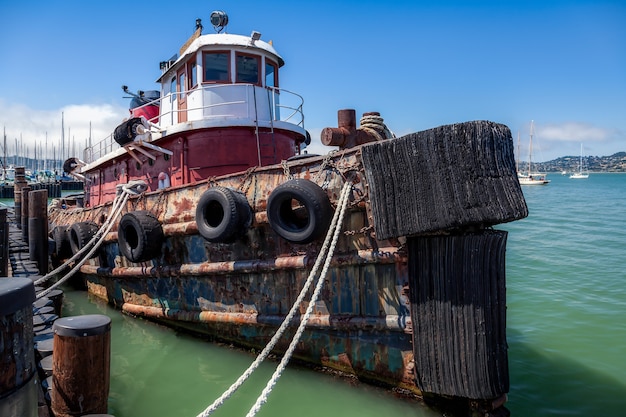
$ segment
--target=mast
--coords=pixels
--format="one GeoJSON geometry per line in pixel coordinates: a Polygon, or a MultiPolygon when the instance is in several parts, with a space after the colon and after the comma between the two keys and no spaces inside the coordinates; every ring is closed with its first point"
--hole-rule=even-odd
{"type": "MultiPolygon", "coordinates": [[[[61,149],[60,156],[61,154],[61,159],[63,159],[64,147],[64,114],[62,111],[62,123],[61,145],[61,149]]],[[[62,160],[61,163],[63,163],[62,160]]]]}
{"type": "Polygon", "coordinates": [[[579,167],[579,172],[581,175],[583,171],[582,168],[582,164],[583,146],[581,142],[580,148],[580,152],[579,167]]]}
{"type": "Polygon", "coordinates": [[[535,121],[531,120],[530,131],[529,151],[528,170],[528,175],[532,175],[532,161],[531,163],[532,157],[532,142],[534,126],[534,122],[535,121]]]}
{"type": "Polygon", "coordinates": [[[7,148],[6,128],[6,127],[4,127],[3,147],[3,162],[2,166],[3,170],[3,179],[7,180],[6,179],[6,168],[7,148]]]}
{"type": "Polygon", "coordinates": [[[519,168],[520,150],[520,134],[518,130],[517,141],[517,151],[516,166],[516,170],[519,175],[519,168]]]}

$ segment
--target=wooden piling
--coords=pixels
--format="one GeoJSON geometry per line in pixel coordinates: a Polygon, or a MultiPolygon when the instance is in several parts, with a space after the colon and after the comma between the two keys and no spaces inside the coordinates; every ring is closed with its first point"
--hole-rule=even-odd
{"type": "Polygon", "coordinates": [[[110,329],[111,321],[109,317],[96,314],[61,318],[55,321],[54,327],[53,376],[53,385],[51,399],[51,406],[53,413],[56,417],[71,417],[89,414],[106,413],[109,390],[110,372],[110,329]]]}
{"type": "Polygon", "coordinates": [[[30,186],[23,186],[21,189],[22,204],[21,205],[21,222],[22,238],[27,245],[29,240],[28,228],[29,202],[28,195],[31,190],[30,186]]]}
{"type": "Polygon", "coordinates": [[[22,187],[26,186],[27,182],[25,178],[25,167],[15,167],[14,195],[14,199],[15,217],[17,227],[21,228],[22,223],[21,222],[22,193],[21,192],[22,187]]]}
{"type": "Polygon", "coordinates": [[[28,192],[28,228],[29,259],[37,262],[39,271],[43,274],[47,273],[48,269],[48,231],[47,208],[48,192],[45,188],[40,190],[32,191],[28,192]]]}
{"type": "Polygon", "coordinates": [[[8,243],[9,225],[7,221],[7,208],[0,208],[0,277],[4,277],[8,276],[9,245],[8,243]]]}
{"type": "Polygon", "coordinates": [[[33,345],[33,319],[32,304],[35,299],[34,285],[29,278],[0,278],[0,416],[7,416],[16,415],[28,417],[37,417],[37,391],[35,375],[36,368],[33,345]]]}

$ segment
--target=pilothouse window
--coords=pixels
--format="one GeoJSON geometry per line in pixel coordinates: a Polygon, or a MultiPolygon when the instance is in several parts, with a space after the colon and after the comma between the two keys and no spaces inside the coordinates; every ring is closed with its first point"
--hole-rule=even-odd
{"type": "Polygon", "coordinates": [[[203,62],[204,74],[204,82],[229,82],[229,52],[205,52],[203,56],[204,64],[203,62]]]}
{"type": "Polygon", "coordinates": [[[191,89],[197,86],[197,66],[195,60],[188,65],[188,68],[189,72],[188,77],[190,86],[190,90],[191,89]]]}
{"type": "Polygon", "coordinates": [[[256,56],[240,54],[238,53],[236,56],[236,82],[243,83],[260,84],[259,70],[260,66],[260,57],[256,56]]]}
{"type": "Polygon", "coordinates": [[[278,87],[278,66],[274,63],[270,61],[266,61],[265,70],[265,86],[270,87],[278,87]]]}

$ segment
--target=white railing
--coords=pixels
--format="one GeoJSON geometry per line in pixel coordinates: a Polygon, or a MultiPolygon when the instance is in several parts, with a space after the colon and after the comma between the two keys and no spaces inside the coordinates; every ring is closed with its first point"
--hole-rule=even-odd
{"type": "MultiPolygon", "coordinates": [[[[303,98],[299,95],[288,90],[271,87],[261,87],[251,84],[217,84],[204,86],[182,93],[171,93],[145,104],[138,109],[156,104],[160,109],[160,114],[149,121],[153,132],[165,131],[170,127],[178,124],[179,113],[186,112],[188,122],[203,120],[209,120],[248,119],[257,125],[274,126],[274,122],[283,122],[304,128],[303,98]],[[179,98],[181,94],[185,94],[186,108],[179,109],[179,98]]],[[[111,134],[83,151],[83,161],[90,163],[119,147],[111,134]]]]}

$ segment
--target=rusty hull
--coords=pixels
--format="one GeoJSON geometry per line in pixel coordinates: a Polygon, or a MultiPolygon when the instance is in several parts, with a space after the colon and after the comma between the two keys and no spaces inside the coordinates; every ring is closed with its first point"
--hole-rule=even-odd
{"type": "MultiPolygon", "coordinates": [[[[242,346],[262,349],[271,338],[291,307],[304,283],[320,249],[321,243],[292,244],[277,236],[269,226],[265,210],[270,191],[290,178],[304,178],[321,185],[335,205],[344,182],[348,180],[354,184],[343,229],[322,294],[294,355],[300,360],[349,372],[362,379],[405,388],[418,393],[413,375],[412,331],[408,295],[407,261],[403,243],[389,240],[377,241],[373,232],[367,206],[367,191],[358,150],[348,150],[321,157],[304,158],[278,166],[253,168],[239,174],[209,179],[193,184],[145,194],[129,200],[124,211],[149,210],[161,220],[166,238],[161,257],[139,264],[131,263],[118,252],[116,226],[107,236],[99,255],[80,268],[89,291],[113,304],[127,313],[160,321],[242,346]],[[253,223],[246,236],[231,244],[209,243],[198,234],[195,218],[196,203],[205,190],[218,185],[232,188],[245,194],[254,214],[253,223]]],[[[101,225],[110,213],[111,202],[94,208],[64,210],[52,208],[48,217],[56,226],[91,220],[101,225]]],[[[275,349],[277,354],[284,352],[297,326],[296,321],[275,349]]],[[[308,306],[305,301],[299,309],[302,315],[308,306]]]]}

